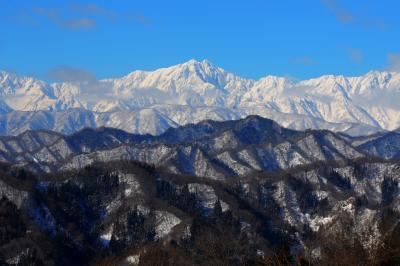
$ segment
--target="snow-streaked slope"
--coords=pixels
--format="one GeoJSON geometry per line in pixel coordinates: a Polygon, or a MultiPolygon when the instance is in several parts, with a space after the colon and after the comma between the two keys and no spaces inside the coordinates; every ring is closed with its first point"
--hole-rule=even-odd
{"type": "MultiPolygon", "coordinates": [[[[57,83],[51,84],[29,77],[21,77],[4,71],[0,72],[0,112],[4,114],[13,111],[64,111],[74,108],[84,108],[91,111],[96,123],[89,123],[84,126],[108,125],[118,127],[131,132],[157,134],[171,126],[197,122],[206,119],[222,120],[239,118],[252,114],[256,114],[273,119],[285,126],[299,129],[320,128],[343,131],[353,134],[367,134],[381,130],[393,130],[400,127],[400,74],[395,72],[384,72],[372,71],[360,77],[349,77],[328,75],[308,80],[298,81],[286,77],[267,76],[257,81],[239,77],[218,67],[206,60],[200,61],[191,60],[185,63],[152,71],[135,71],[121,78],[107,79],[94,82],[89,87],[87,83],[57,83]],[[149,118],[149,123],[141,121],[149,118]],[[125,111],[126,117],[121,116],[125,111]]],[[[68,126],[72,129],[81,127],[79,121],[77,126],[68,126]]],[[[8,132],[20,131],[17,127],[8,132]]]]}

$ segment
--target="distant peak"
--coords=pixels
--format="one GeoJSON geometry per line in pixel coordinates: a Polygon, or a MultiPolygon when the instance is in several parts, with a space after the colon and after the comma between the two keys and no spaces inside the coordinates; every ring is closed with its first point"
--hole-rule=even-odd
{"type": "Polygon", "coordinates": [[[207,59],[204,59],[201,61],[194,59],[192,59],[180,65],[187,65],[196,66],[209,67],[218,68],[218,67],[207,59]]]}
{"type": "Polygon", "coordinates": [[[190,60],[182,64],[190,64],[191,65],[201,63],[199,61],[194,59],[190,59],[190,60]]]}
{"type": "Polygon", "coordinates": [[[215,65],[213,64],[207,59],[204,59],[200,62],[203,64],[210,65],[215,65]]]}
{"type": "Polygon", "coordinates": [[[193,59],[181,64],[173,66],[172,68],[177,70],[180,71],[187,71],[195,73],[201,73],[201,75],[205,77],[206,76],[214,75],[217,73],[221,74],[226,71],[221,68],[215,65],[206,59],[200,61],[193,59]]]}
{"type": "Polygon", "coordinates": [[[273,123],[274,121],[270,119],[263,117],[259,115],[250,115],[246,117],[239,120],[237,121],[241,121],[245,123],[273,123]]]}

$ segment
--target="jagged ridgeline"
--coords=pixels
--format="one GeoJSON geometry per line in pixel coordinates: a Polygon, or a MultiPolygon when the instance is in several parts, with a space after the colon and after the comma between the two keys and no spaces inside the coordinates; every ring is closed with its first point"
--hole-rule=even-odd
{"type": "Polygon", "coordinates": [[[400,261],[400,134],[395,132],[382,133],[361,137],[354,137],[325,130],[298,131],[282,127],[273,121],[256,116],[250,116],[245,119],[221,122],[209,120],[171,129],[158,136],[130,134],[121,130],[108,128],[87,129],[68,135],[47,131],[27,131],[17,136],[0,138],[0,192],[0,256],[2,264],[21,265],[299,265],[331,265],[333,260],[337,265],[398,265],[400,261]]]}

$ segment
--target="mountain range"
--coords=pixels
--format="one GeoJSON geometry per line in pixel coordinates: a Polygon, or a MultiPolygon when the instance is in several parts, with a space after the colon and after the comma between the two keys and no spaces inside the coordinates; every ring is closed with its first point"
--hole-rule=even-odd
{"type": "Polygon", "coordinates": [[[296,130],[283,127],[272,120],[253,115],[239,120],[215,121],[209,120],[168,129],[158,136],[132,134],[116,128],[85,128],[69,135],[47,130],[29,130],[16,136],[0,136],[0,263],[7,265],[162,265],[167,259],[169,265],[329,265],[334,261],[336,265],[397,265],[400,260],[400,179],[400,131],[382,132],[366,136],[356,136],[325,130],[296,130]]]}
{"type": "Polygon", "coordinates": [[[249,116],[241,120],[217,121],[209,120],[169,129],[157,136],[132,134],[119,129],[107,128],[86,128],[70,135],[64,135],[57,132],[41,130],[37,131],[28,131],[16,136],[0,137],[0,161],[36,171],[45,172],[73,169],[79,169],[97,162],[108,162],[122,160],[135,160],[165,168],[177,174],[188,174],[199,177],[205,177],[222,180],[232,176],[243,176],[259,171],[280,171],[324,161],[346,162],[371,157],[386,160],[400,160],[400,132],[384,132],[367,136],[357,137],[326,130],[316,130],[298,131],[282,127],[274,121],[257,116],[249,116]]]}
{"type": "Polygon", "coordinates": [[[360,77],[349,77],[329,75],[301,81],[285,77],[267,76],[257,80],[243,78],[228,72],[206,60],[201,61],[191,60],[185,63],[152,71],[135,71],[120,78],[98,80],[92,79],[70,82],[49,83],[30,77],[26,77],[3,71],[0,72],[0,135],[18,135],[26,130],[46,129],[69,134],[86,127],[98,127],[102,126],[118,128],[131,133],[159,135],[169,128],[209,119],[222,121],[242,118],[251,115],[258,115],[275,120],[283,126],[298,130],[313,129],[325,129],[355,135],[366,135],[377,132],[394,130],[400,127],[400,74],[396,72],[372,71],[360,77]]]}

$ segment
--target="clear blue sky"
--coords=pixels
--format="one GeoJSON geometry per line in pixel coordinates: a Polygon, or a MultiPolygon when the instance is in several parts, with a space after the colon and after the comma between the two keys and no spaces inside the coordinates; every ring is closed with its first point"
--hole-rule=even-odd
{"type": "Polygon", "coordinates": [[[245,1],[225,0],[180,1],[152,0],[75,1],[46,1],[0,0],[0,68],[45,79],[48,72],[62,65],[90,71],[99,78],[120,76],[137,69],[149,70],[185,62],[190,59],[207,59],[227,70],[242,76],[256,79],[267,74],[290,76],[302,79],[327,74],[359,75],[373,69],[384,69],[388,67],[388,57],[398,61],[400,50],[400,0],[249,0],[245,1]]]}

